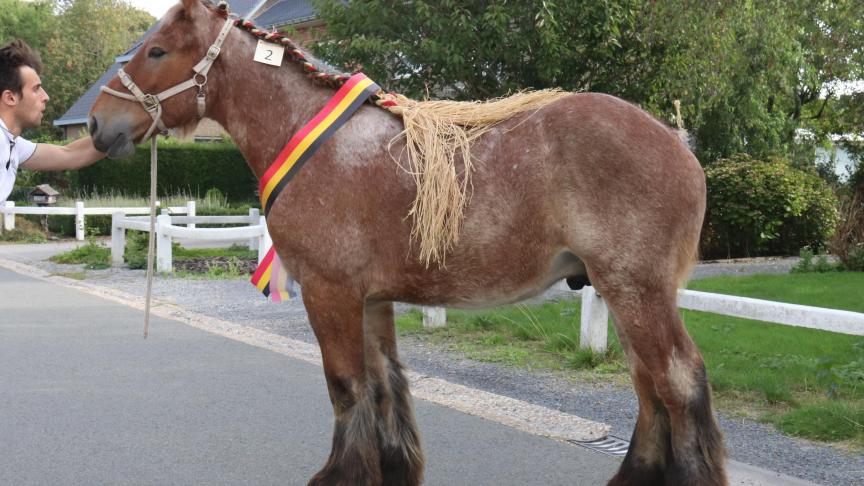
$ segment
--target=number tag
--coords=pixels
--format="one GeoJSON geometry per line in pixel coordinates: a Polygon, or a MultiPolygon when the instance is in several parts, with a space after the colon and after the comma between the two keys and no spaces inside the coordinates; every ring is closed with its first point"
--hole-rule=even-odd
{"type": "Polygon", "coordinates": [[[276,66],[280,66],[284,55],[284,48],[283,46],[259,40],[256,49],[253,60],[262,63],[276,66]]]}

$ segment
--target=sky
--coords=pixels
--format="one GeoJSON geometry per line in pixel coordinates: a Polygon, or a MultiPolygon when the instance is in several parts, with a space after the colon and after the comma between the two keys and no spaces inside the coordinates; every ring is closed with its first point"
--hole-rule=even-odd
{"type": "Polygon", "coordinates": [[[145,10],[158,19],[162,17],[171,7],[178,3],[178,0],[125,0],[138,9],[145,10]]]}

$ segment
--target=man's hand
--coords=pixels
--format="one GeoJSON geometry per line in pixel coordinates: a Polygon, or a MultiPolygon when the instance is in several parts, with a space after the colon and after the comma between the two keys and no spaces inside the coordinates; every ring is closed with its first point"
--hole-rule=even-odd
{"type": "Polygon", "coordinates": [[[47,171],[75,170],[88,166],[105,157],[106,154],[95,149],[89,136],[63,146],[41,143],[37,144],[37,148],[31,157],[20,166],[28,170],[47,171]]]}

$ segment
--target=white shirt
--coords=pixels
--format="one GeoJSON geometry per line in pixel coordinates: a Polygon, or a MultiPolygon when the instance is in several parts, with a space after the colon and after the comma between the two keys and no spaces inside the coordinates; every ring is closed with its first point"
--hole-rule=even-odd
{"type": "Polygon", "coordinates": [[[7,198],[10,194],[13,188],[19,166],[25,162],[32,156],[36,149],[36,144],[21,137],[15,137],[7,128],[2,119],[0,119],[0,205],[4,204],[7,198]]]}

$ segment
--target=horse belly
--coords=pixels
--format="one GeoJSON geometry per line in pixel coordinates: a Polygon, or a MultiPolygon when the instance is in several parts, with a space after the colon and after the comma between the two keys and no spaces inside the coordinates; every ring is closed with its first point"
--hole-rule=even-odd
{"type": "Polygon", "coordinates": [[[429,279],[417,295],[421,296],[412,303],[431,305],[446,305],[450,307],[470,309],[484,308],[515,303],[539,295],[556,283],[568,277],[585,275],[585,266],[577,257],[568,251],[560,250],[541,257],[534,254],[510,261],[508,265],[485,265],[474,268],[461,268],[459,272],[443,277],[429,279]],[[429,286],[430,279],[434,284],[429,286]]]}
{"type": "Polygon", "coordinates": [[[538,296],[563,279],[577,275],[584,275],[585,268],[581,261],[570,252],[561,252],[552,262],[544,272],[538,272],[533,279],[496,281],[490,281],[488,286],[480,286],[481,291],[475,293],[471,302],[457,303],[453,307],[462,308],[479,308],[511,304],[538,296]]]}

